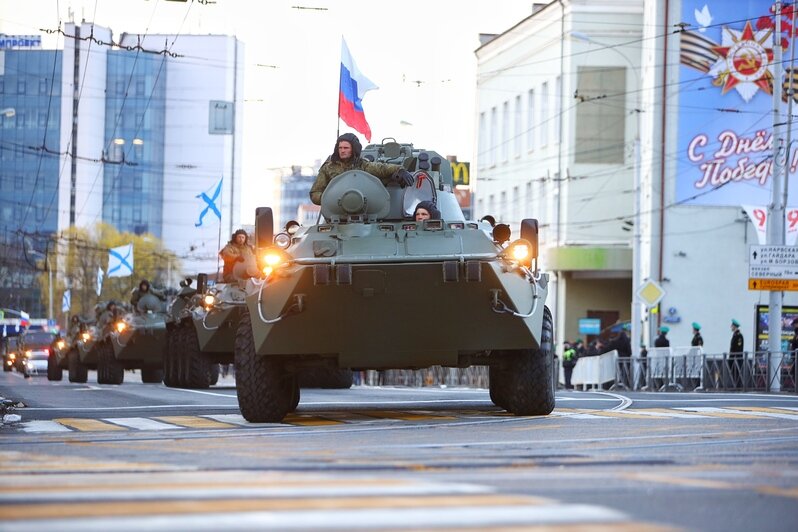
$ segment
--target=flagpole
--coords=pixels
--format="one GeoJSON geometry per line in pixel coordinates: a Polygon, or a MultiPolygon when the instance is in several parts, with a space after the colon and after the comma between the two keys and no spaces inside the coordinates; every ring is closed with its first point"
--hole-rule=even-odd
{"type": "MultiPolygon", "coordinates": [[[[219,225],[217,245],[217,249],[221,250],[222,220],[220,216],[219,225]]],[[[217,252],[216,259],[217,257],[216,269],[214,277],[216,282],[218,282],[218,279],[220,267],[220,257],[217,252]]],[[[219,199],[220,205],[223,205],[223,187],[220,193],[220,197],[219,199]]],[[[232,225],[232,218],[230,222],[232,225]]],[[[231,212],[231,218],[232,214],[231,212]]]]}
{"type": "MultiPolygon", "coordinates": [[[[341,85],[342,79],[341,70],[343,62],[343,58],[342,56],[339,62],[339,89],[337,109],[336,132],[336,140],[340,135],[340,115],[341,107],[340,109],[341,99],[341,85]]],[[[345,42],[343,34],[341,34],[342,44],[345,42]]],[[[337,152],[337,144],[335,149],[337,152]]]]}

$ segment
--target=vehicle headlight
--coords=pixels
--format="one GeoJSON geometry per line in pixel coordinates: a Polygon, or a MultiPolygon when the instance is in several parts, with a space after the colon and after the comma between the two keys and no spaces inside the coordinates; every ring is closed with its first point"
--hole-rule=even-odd
{"type": "Polygon", "coordinates": [[[9,358],[10,360],[14,360],[16,359],[16,355],[15,353],[11,353],[10,355],[9,353],[9,358]]]}
{"type": "Polygon", "coordinates": [[[284,249],[290,246],[291,242],[291,236],[287,233],[278,233],[274,238],[274,244],[280,248],[284,249]]]}
{"type": "Polygon", "coordinates": [[[203,305],[208,309],[211,307],[215,304],[215,296],[212,294],[206,294],[203,298],[203,305]]]}
{"type": "Polygon", "coordinates": [[[83,341],[87,341],[90,340],[91,336],[89,332],[83,332],[81,335],[81,337],[83,341]]]}
{"type": "Polygon", "coordinates": [[[65,343],[63,340],[59,340],[56,345],[59,350],[64,348],[65,347],[65,343]]]}
{"type": "Polygon", "coordinates": [[[115,325],[116,329],[119,333],[122,333],[127,327],[126,323],[122,321],[118,321],[115,325]]]}
{"type": "Polygon", "coordinates": [[[33,354],[31,350],[27,350],[25,353],[25,357],[28,358],[30,358],[32,355],[33,354]]]}
{"type": "Polygon", "coordinates": [[[505,250],[503,254],[505,258],[522,264],[528,266],[531,264],[532,254],[532,247],[531,243],[523,239],[518,239],[510,244],[505,250]]]}
{"type": "Polygon", "coordinates": [[[268,249],[260,256],[261,264],[261,270],[266,277],[270,276],[277,268],[284,266],[288,263],[288,257],[279,249],[268,249]]]}

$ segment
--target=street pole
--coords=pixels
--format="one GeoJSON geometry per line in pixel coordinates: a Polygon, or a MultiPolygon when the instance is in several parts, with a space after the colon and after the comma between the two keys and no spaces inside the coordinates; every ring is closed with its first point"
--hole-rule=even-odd
{"type": "MultiPolygon", "coordinates": [[[[773,126],[772,137],[773,153],[771,202],[769,206],[767,244],[777,246],[783,246],[785,242],[784,237],[784,206],[782,202],[782,183],[785,158],[782,131],[783,120],[781,111],[782,85],[783,70],[782,65],[781,28],[781,15],[782,5],[779,1],[774,4],[776,29],[774,34],[773,83],[773,126]]],[[[781,342],[782,330],[781,318],[782,312],[783,291],[771,290],[769,294],[768,321],[768,351],[770,356],[769,375],[770,391],[780,391],[781,342]]]]}

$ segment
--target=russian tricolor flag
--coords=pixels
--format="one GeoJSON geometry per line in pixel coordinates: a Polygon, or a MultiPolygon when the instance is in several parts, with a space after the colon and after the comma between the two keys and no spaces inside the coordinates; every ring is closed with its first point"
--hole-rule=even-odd
{"type": "Polygon", "coordinates": [[[342,38],[342,48],[338,115],[345,123],[366,137],[367,143],[371,138],[371,130],[366,120],[361,100],[367,91],[379,88],[375,84],[363,75],[358,69],[349,51],[346,42],[342,38]]]}

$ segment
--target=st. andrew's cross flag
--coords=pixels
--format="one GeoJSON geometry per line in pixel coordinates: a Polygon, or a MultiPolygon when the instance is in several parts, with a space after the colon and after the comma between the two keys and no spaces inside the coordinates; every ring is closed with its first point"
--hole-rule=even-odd
{"type": "Polygon", "coordinates": [[[357,67],[351,55],[344,39],[342,37],[342,47],[340,77],[339,102],[338,115],[345,123],[365,136],[368,142],[371,138],[371,129],[366,119],[362,104],[362,99],[367,91],[377,89],[377,85],[364,76],[357,67]]]}
{"type": "Polygon", "coordinates": [[[134,258],[133,251],[133,244],[131,244],[109,249],[109,261],[107,271],[107,277],[123,277],[132,275],[134,258]]]}

